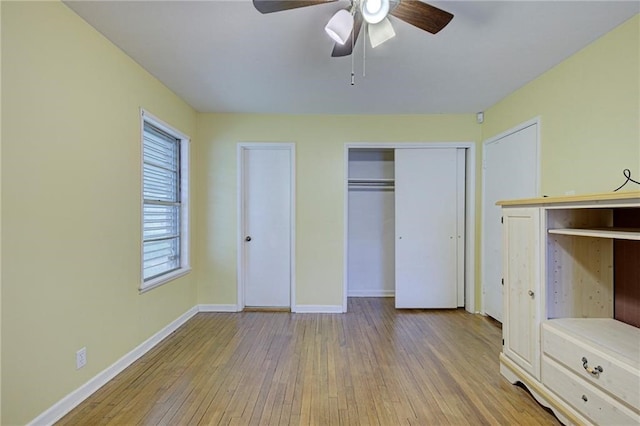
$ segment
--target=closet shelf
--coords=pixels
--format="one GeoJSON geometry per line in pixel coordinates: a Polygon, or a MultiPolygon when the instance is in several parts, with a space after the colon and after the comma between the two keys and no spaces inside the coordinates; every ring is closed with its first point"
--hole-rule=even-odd
{"type": "Polygon", "coordinates": [[[636,240],[640,241],[640,228],[587,228],[589,229],[574,228],[548,229],[549,234],[564,235],[579,236],[603,238],[631,240],[636,240]]]}
{"type": "Polygon", "coordinates": [[[393,184],[395,179],[391,178],[349,178],[348,181],[349,184],[385,184],[385,183],[389,184],[393,184]]]}
{"type": "Polygon", "coordinates": [[[365,189],[386,190],[394,190],[394,185],[388,186],[366,185],[365,185],[349,185],[349,189],[365,189]]]}

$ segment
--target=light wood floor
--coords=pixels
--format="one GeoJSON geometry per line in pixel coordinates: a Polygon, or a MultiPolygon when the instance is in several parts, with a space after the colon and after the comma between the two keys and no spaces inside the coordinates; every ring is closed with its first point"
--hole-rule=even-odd
{"type": "Polygon", "coordinates": [[[60,425],[93,424],[132,425],[136,424],[307,425],[357,424],[362,425],[494,425],[557,425],[559,421],[534,401],[524,389],[510,384],[499,375],[498,356],[501,345],[501,332],[496,322],[461,310],[427,311],[396,311],[391,298],[355,298],[349,300],[348,314],[295,314],[274,312],[200,313],[89,398],[60,421],[60,425]]]}

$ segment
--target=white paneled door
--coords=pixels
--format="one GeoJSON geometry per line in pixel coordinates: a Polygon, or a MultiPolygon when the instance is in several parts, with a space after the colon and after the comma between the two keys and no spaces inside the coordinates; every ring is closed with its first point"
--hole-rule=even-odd
{"type": "Polygon", "coordinates": [[[464,230],[460,228],[464,221],[464,206],[460,206],[460,183],[464,181],[464,155],[460,156],[456,148],[427,148],[423,149],[395,149],[395,173],[396,261],[395,265],[396,277],[395,301],[397,308],[456,308],[458,304],[458,282],[464,279],[460,266],[459,255],[463,256],[464,230]]]}
{"type": "Polygon", "coordinates": [[[244,305],[250,307],[291,307],[291,260],[292,256],[291,237],[292,151],[286,146],[260,146],[256,144],[241,149],[242,179],[241,193],[243,210],[241,241],[243,245],[242,258],[243,264],[242,281],[244,289],[244,305]]]}
{"type": "Polygon", "coordinates": [[[502,211],[495,203],[500,200],[538,197],[538,123],[526,124],[492,140],[485,142],[483,156],[483,180],[484,184],[482,238],[483,268],[483,308],[485,313],[498,321],[502,321],[503,295],[502,241],[503,227],[501,221],[502,211]]]}

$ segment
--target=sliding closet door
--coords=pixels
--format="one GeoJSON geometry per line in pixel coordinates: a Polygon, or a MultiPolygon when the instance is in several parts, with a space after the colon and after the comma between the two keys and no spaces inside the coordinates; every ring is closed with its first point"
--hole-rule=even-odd
{"type": "Polygon", "coordinates": [[[458,258],[458,209],[459,169],[457,148],[430,148],[428,149],[395,149],[395,172],[396,262],[395,266],[396,276],[396,308],[457,308],[458,258]]]}

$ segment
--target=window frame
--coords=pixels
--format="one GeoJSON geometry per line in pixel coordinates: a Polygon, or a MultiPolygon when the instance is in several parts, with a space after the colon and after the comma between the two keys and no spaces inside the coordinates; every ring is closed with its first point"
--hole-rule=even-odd
{"type": "Polygon", "coordinates": [[[185,275],[191,271],[190,260],[190,233],[189,210],[190,166],[189,162],[190,138],[186,135],[142,108],[140,108],[140,209],[140,239],[140,279],[139,292],[143,293],[185,275]],[[180,252],[179,267],[156,276],[145,280],[144,275],[144,208],[145,204],[144,193],[144,130],[145,122],[175,138],[179,146],[179,173],[180,225],[179,230],[180,252]]]}

